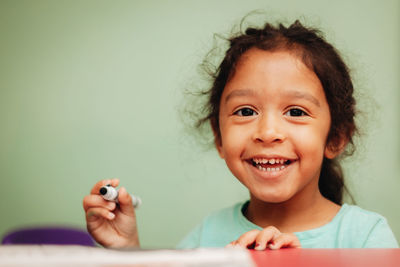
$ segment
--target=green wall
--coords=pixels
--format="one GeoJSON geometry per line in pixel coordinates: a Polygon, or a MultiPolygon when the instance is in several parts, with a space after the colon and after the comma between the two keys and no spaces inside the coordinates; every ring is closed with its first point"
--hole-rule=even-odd
{"type": "Polygon", "coordinates": [[[1,185],[0,218],[0,235],[17,226],[54,223],[85,227],[82,199],[97,180],[117,176],[128,190],[141,196],[144,203],[137,213],[142,245],[147,248],[173,247],[202,217],[211,211],[243,200],[249,195],[229,172],[214,150],[209,150],[193,141],[183,130],[178,111],[182,104],[182,90],[203,82],[197,72],[197,66],[211,47],[214,33],[229,33],[233,25],[252,10],[263,9],[269,18],[291,22],[298,17],[308,24],[320,27],[343,54],[352,69],[360,98],[360,108],[365,111],[361,118],[363,138],[359,140],[358,153],[345,163],[349,184],[360,207],[379,212],[387,217],[396,235],[400,240],[400,214],[398,210],[400,182],[399,102],[400,98],[400,2],[396,0],[374,1],[322,1],[318,0],[298,1],[281,0],[271,1],[183,1],[8,1],[0,0],[0,173],[1,185]]]}

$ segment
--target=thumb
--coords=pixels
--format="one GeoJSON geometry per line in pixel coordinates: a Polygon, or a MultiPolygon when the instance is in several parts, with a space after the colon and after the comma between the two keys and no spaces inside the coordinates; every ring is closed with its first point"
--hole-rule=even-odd
{"type": "Polygon", "coordinates": [[[118,197],[119,208],[123,214],[128,215],[134,216],[135,213],[132,201],[132,199],[131,195],[127,193],[126,189],[123,187],[122,186],[119,190],[118,197]]]}

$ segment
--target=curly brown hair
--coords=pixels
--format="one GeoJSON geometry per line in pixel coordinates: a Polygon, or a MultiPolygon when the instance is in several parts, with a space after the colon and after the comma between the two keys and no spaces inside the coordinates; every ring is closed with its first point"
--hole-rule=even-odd
{"type": "MultiPolygon", "coordinates": [[[[353,96],[353,85],[348,68],[335,48],[325,40],[321,32],[316,29],[303,26],[298,20],[288,27],[281,24],[274,26],[267,22],[263,28],[249,27],[242,33],[228,39],[230,46],[218,68],[212,73],[213,83],[211,88],[206,92],[208,100],[203,109],[207,111],[207,115],[199,119],[198,127],[209,121],[215,134],[215,141],[220,142],[219,115],[219,110],[222,93],[229,79],[234,75],[236,66],[241,56],[251,48],[257,48],[266,51],[288,51],[301,59],[304,64],[316,74],[322,84],[329,107],[331,116],[331,123],[326,144],[333,150],[340,149],[343,139],[347,144],[346,154],[352,154],[354,150],[353,137],[357,129],[355,121],[355,100],[353,96]]],[[[332,159],[324,158],[319,181],[319,188],[322,195],[328,199],[340,205],[342,204],[343,192],[346,188],[344,182],[344,176],[338,159],[332,159]]]]}

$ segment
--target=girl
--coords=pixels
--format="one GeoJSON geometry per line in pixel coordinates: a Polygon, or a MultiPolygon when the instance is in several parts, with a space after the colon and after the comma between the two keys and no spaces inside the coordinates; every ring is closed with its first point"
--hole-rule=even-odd
{"type": "MultiPolygon", "coordinates": [[[[297,21],[289,27],[281,25],[275,27],[267,23],[263,29],[248,28],[245,33],[230,39],[230,47],[216,72],[206,108],[209,112],[199,123],[211,123],[217,150],[235,177],[249,190],[250,200],[216,212],[208,216],[179,244],[178,248],[238,246],[262,250],[266,248],[277,249],[284,247],[329,248],[399,247],[385,219],[378,214],[342,203],[344,180],[337,158],[347,147],[353,145],[353,136],[357,129],[354,121],[355,107],[352,82],[347,68],[335,49],[322,38],[318,31],[304,27],[297,21]]],[[[85,197],[83,204],[85,209],[88,230],[99,243],[107,247],[139,246],[134,209],[128,194],[121,187],[118,209],[113,202],[104,201],[99,195],[99,187],[109,183],[116,187],[120,181],[115,179],[96,183],[90,195],[85,197]]]]}

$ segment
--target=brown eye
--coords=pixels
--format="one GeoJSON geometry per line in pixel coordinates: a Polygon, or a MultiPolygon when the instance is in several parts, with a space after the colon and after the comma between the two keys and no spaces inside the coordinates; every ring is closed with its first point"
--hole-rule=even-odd
{"type": "Polygon", "coordinates": [[[239,110],[234,113],[235,115],[242,116],[253,116],[258,114],[252,109],[250,108],[243,108],[239,110]]]}
{"type": "Polygon", "coordinates": [[[297,108],[292,108],[294,109],[289,109],[291,110],[287,111],[285,115],[296,117],[309,115],[307,113],[302,110],[297,108]]]}

